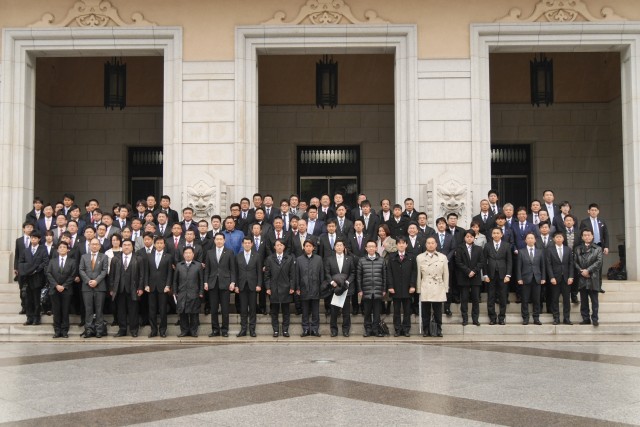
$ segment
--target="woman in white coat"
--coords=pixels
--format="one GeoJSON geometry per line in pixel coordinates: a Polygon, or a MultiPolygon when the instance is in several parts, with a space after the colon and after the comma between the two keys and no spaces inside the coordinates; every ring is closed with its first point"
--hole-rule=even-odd
{"type": "Polygon", "coordinates": [[[416,292],[420,294],[420,299],[422,307],[422,320],[423,338],[432,335],[430,332],[431,312],[433,307],[434,320],[437,326],[435,336],[442,337],[442,303],[447,300],[446,295],[448,291],[449,275],[447,256],[436,251],[437,247],[437,243],[435,237],[429,237],[426,242],[426,251],[416,257],[417,269],[417,285],[416,292]]]}

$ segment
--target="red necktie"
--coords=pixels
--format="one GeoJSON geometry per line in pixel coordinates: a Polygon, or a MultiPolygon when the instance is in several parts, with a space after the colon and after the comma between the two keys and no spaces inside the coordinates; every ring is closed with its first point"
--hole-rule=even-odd
{"type": "Polygon", "coordinates": [[[179,240],[176,236],[175,241],[175,243],[174,243],[176,250],[178,247],[178,242],[179,240]]]}

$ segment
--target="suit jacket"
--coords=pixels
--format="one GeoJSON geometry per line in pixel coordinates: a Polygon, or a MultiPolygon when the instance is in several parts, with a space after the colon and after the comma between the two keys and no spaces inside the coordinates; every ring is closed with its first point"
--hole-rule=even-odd
{"type": "Polygon", "coordinates": [[[326,213],[324,212],[322,207],[318,207],[318,219],[326,223],[326,221],[337,216],[334,210],[330,207],[327,208],[327,212],[326,213]]]}
{"type": "Polygon", "coordinates": [[[338,223],[336,232],[340,235],[345,239],[352,233],[353,229],[353,222],[349,219],[345,217],[343,221],[343,225],[342,230],[340,227],[339,218],[335,218],[338,223]]]}
{"type": "MultiPolygon", "coordinates": [[[[317,250],[318,248],[318,253],[323,259],[335,254],[335,250],[331,246],[331,244],[328,233],[323,233],[318,239],[317,250]]],[[[336,232],[334,235],[334,245],[339,236],[336,232]]]]}
{"type": "MultiPolygon", "coordinates": [[[[275,252],[274,246],[276,241],[276,231],[272,228],[264,237],[264,242],[266,254],[268,256],[275,252]]],[[[291,246],[291,233],[283,230],[281,233],[281,238],[285,245],[285,253],[289,253],[291,246]]],[[[255,247],[255,241],[254,244],[255,247]]]]}
{"type": "Polygon", "coordinates": [[[390,236],[394,239],[399,236],[407,236],[407,230],[409,223],[409,218],[405,216],[401,216],[398,222],[393,216],[385,223],[389,228],[390,232],[390,236]]]}
{"type": "Polygon", "coordinates": [[[164,225],[164,232],[160,232],[160,225],[158,225],[154,234],[154,236],[160,236],[164,238],[165,240],[170,237],[172,237],[171,228],[171,224],[168,223],[164,225]]]}
{"type": "Polygon", "coordinates": [[[236,255],[237,276],[236,287],[242,292],[247,286],[249,290],[255,292],[256,290],[256,286],[262,286],[262,260],[259,254],[253,250],[250,253],[249,263],[246,262],[244,248],[240,253],[236,255]]]}
{"type": "Polygon", "coordinates": [[[452,236],[453,237],[453,241],[454,249],[458,247],[460,245],[464,243],[464,237],[465,231],[462,227],[456,226],[455,229],[455,233],[452,233],[450,228],[451,227],[447,226],[446,233],[452,236]]]}
{"type": "Polygon", "coordinates": [[[75,274],[77,267],[75,259],[72,258],[67,255],[63,268],[61,270],[59,257],[52,259],[49,263],[46,270],[46,276],[49,287],[49,294],[52,295],[58,293],[56,289],[56,285],[60,285],[64,287],[63,293],[71,295],[73,292],[73,283],[76,276],[75,274]]]}
{"type": "MultiPolygon", "coordinates": [[[[168,218],[168,224],[171,225],[171,224],[179,222],[179,216],[178,212],[173,209],[169,208],[167,212],[168,218]]],[[[157,214],[164,210],[160,207],[153,211],[154,217],[157,218],[157,216],[159,215],[157,214]]]]}
{"type": "Polygon", "coordinates": [[[435,236],[436,236],[437,233],[436,230],[431,227],[427,225],[423,230],[420,226],[418,227],[419,231],[419,235],[422,235],[425,239],[425,241],[428,237],[435,236]]]}
{"type": "Polygon", "coordinates": [[[555,227],[555,231],[560,231],[564,233],[566,230],[566,226],[564,225],[564,221],[562,217],[562,213],[560,212],[555,216],[552,222],[552,226],[555,227]]]}
{"type": "Polygon", "coordinates": [[[192,230],[197,237],[199,235],[199,231],[197,226],[197,222],[196,220],[192,220],[189,227],[186,226],[186,221],[182,220],[184,221],[179,222],[182,228],[182,236],[184,236],[185,235],[187,230],[192,230]]]}
{"type": "Polygon", "coordinates": [[[120,275],[117,286],[113,283],[111,283],[110,288],[113,300],[121,293],[125,293],[132,300],[136,302],[139,298],[136,291],[144,289],[144,282],[146,275],[144,271],[148,266],[143,257],[141,257],[134,253],[129,255],[130,258],[128,268],[124,270],[124,261],[120,262],[121,266],[119,267],[120,275]]]}
{"type": "MultiPolygon", "coordinates": [[[[598,217],[597,219],[598,223],[600,238],[600,246],[604,249],[609,248],[609,237],[608,228],[606,224],[603,220],[598,217]]],[[[580,226],[580,232],[585,229],[587,229],[593,232],[593,228],[590,217],[581,221],[580,226]]],[[[594,241],[595,244],[595,238],[594,241]]]]}
{"type": "MultiPolygon", "coordinates": [[[[285,249],[285,253],[289,253],[294,255],[294,259],[304,254],[303,242],[301,240],[300,234],[297,236],[292,236],[291,241],[291,251],[287,252],[285,249]]],[[[319,254],[319,239],[317,236],[307,233],[304,240],[310,240],[314,242],[314,254],[319,254]]]]}
{"type": "MultiPolygon", "coordinates": [[[[355,222],[355,219],[361,218],[363,215],[361,212],[359,205],[350,210],[350,219],[355,222]]],[[[376,215],[376,211],[372,208],[371,207],[370,214],[372,215],[376,215]]]]}
{"type": "Polygon", "coordinates": [[[150,292],[154,292],[163,293],[165,287],[171,288],[173,276],[173,256],[164,250],[158,266],[156,266],[155,258],[156,256],[156,250],[147,255],[147,270],[145,286],[149,286],[150,292]]]}
{"type": "Polygon", "coordinates": [[[44,214],[42,210],[40,212],[39,217],[36,214],[35,209],[33,209],[27,213],[25,217],[25,222],[29,222],[33,224],[35,228],[35,226],[39,220],[39,218],[44,218],[44,214]]]}
{"type": "Polygon", "coordinates": [[[199,232],[196,236],[196,237],[195,241],[198,242],[202,249],[203,253],[204,254],[214,247],[214,242],[212,237],[211,237],[207,234],[205,234],[205,238],[201,238],[199,232]]]}
{"type": "Polygon", "coordinates": [[[278,209],[273,206],[270,208],[270,212],[268,213],[267,214],[267,209],[264,205],[263,207],[264,213],[264,222],[271,224],[273,223],[273,219],[277,216],[278,209]]]}
{"type": "MultiPolygon", "coordinates": [[[[267,248],[263,237],[261,236],[260,238],[259,245],[260,246],[256,247],[255,238],[255,236],[251,235],[252,241],[253,239],[252,250],[255,251],[260,256],[262,261],[266,260],[267,254],[266,248],[267,248]]],[[[285,248],[285,250],[289,249],[291,248],[285,248]]]]}
{"type": "Polygon", "coordinates": [[[120,218],[115,218],[117,219],[114,219],[113,225],[116,226],[121,230],[126,227],[129,226],[130,228],[131,224],[131,220],[127,218],[124,222],[124,225],[122,225],[120,221],[121,221],[120,218]]]}
{"type": "Polygon", "coordinates": [[[214,248],[208,252],[205,258],[205,274],[203,275],[204,283],[208,284],[208,290],[219,289],[221,290],[228,289],[231,283],[235,283],[237,278],[235,253],[230,249],[224,247],[220,257],[220,261],[217,260],[217,248],[214,248]]]}
{"type": "Polygon", "coordinates": [[[275,253],[266,258],[264,265],[265,269],[264,276],[264,282],[266,290],[270,290],[271,294],[269,298],[271,304],[281,303],[285,304],[293,301],[293,297],[290,291],[294,290],[296,285],[296,265],[294,257],[291,255],[283,254],[282,263],[277,263],[277,254],[275,253]]]}
{"type": "Polygon", "coordinates": [[[562,258],[561,260],[556,247],[554,243],[546,252],[546,272],[549,280],[555,279],[558,284],[565,282],[569,279],[573,279],[574,275],[574,265],[572,249],[563,245],[562,258]]]}
{"type": "MultiPolygon", "coordinates": [[[[194,250],[194,257],[193,261],[197,263],[204,263],[205,253],[202,248],[198,243],[197,245],[197,239],[193,242],[192,246],[194,250]]],[[[175,253],[174,257],[175,265],[176,265],[180,262],[184,261],[183,252],[187,245],[185,240],[185,242],[179,245],[178,249],[175,253]]]]}
{"type": "Polygon", "coordinates": [[[377,240],[378,236],[378,228],[381,223],[379,218],[371,212],[369,219],[368,226],[364,219],[364,217],[360,217],[365,225],[363,232],[367,237],[367,240],[377,240]]]}
{"type": "Polygon", "coordinates": [[[483,247],[485,264],[483,268],[483,274],[489,277],[492,281],[497,277],[499,281],[503,281],[506,275],[512,276],[512,261],[512,254],[510,245],[508,243],[501,241],[498,251],[495,248],[495,243],[492,239],[483,247]]]}
{"type": "MultiPolygon", "coordinates": [[[[32,276],[44,276],[49,260],[49,255],[44,245],[38,245],[35,254],[32,254],[31,247],[24,249],[19,260],[19,275],[27,279],[32,276]]],[[[43,285],[43,283],[39,283],[39,287],[43,285]]]]}
{"type": "Polygon", "coordinates": [[[574,249],[582,243],[582,241],[580,235],[580,230],[575,225],[572,229],[572,233],[569,233],[569,230],[565,228],[563,232],[564,240],[564,244],[565,246],[569,246],[573,249],[574,249]],[[569,245],[569,237],[573,236],[573,240],[572,245],[569,245]]]}
{"type": "MultiPolygon", "coordinates": [[[[19,265],[21,257],[27,246],[25,244],[24,235],[20,236],[22,237],[17,238],[15,243],[14,258],[14,263],[13,267],[15,271],[19,271],[19,265]]],[[[30,239],[29,241],[29,247],[30,245],[30,239]]]]}
{"type": "Polygon", "coordinates": [[[395,294],[389,294],[393,298],[410,298],[409,290],[411,287],[415,288],[417,280],[417,272],[416,255],[407,251],[402,262],[398,252],[391,253],[388,258],[387,279],[387,289],[394,289],[395,294]]]}
{"type": "MultiPolygon", "coordinates": [[[[558,205],[554,204],[553,205],[553,219],[555,220],[556,217],[561,215],[561,211],[558,205]]],[[[547,203],[542,202],[541,205],[541,211],[545,211],[549,212],[549,210],[546,204],[547,203]]]]}
{"type": "Polygon", "coordinates": [[[407,241],[407,247],[406,252],[410,253],[416,257],[421,253],[426,252],[426,238],[418,234],[416,237],[415,245],[413,245],[411,241],[411,237],[406,237],[407,241]]]}
{"type": "Polygon", "coordinates": [[[315,223],[314,228],[312,233],[311,234],[318,237],[324,232],[326,231],[325,228],[325,223],[319,219],[315,221],[315,223]]]}
{"type": "Polygon", "coordinates": [[[195,314],[200,312],[200,296],[204,294],[204,286],[202,268],[197,262],[192,262],[188,267],[186,262],[182,261],[176,266],[172,288],[176,298],[176,311],[180,314],[195,314]]]}
{"type": "Polygon", "coordinates": [[[415,209],[409,214],[410,213],[406,210],[405,209],[402,213],[402,216],[408,218],[409,222],[414,221],[415,221],[417,222],[418,218],[418,213],[415,209]]]}
{"type": "Polygon", "coordinates": [[[551,234],[550,233],[547,237],[547,243],[545,246],[542,235],[536,237],[536,241],[535,246],[537,249],[541,249],[545,250],[545,252],[548,247],[552,247],[556,244],[554,242],[551,234]]]}
{"type": "Polygon", "coordinates": [[[526,284],[532,283],[534,281],[539,284],[543,280],[546,278],[546,262],[543,250],[535,249],[534,252],[534,257],[532,261],[529,255],[528,249],[526,247],[519,251],[516,263],[516,277],[518,281],[522,280],[526,284]]]}
{"type": "MultiPolygon", "coordinates": [[[[142,282],[143,288],[148,284],[149,264],[148,255],[145,247],[135,251],[135,253],[139,260],[143,264],[139,267],[142,269],[142,282]]],[[[150,253],[151,254],[156,253],[153,248],[150,253]]]]}
{"type": "Polygon", "coordinates": [[[455,259],[457,279],[457,286],[480,286],[482,283],[482,270],[484,263],[483,248],[473,244],[471,246],[471,257],[469,254],[466,244],[458,246],[455,252],[455,259]],[[473,271],[476,274],[470,278],[469,274],[473,271]]]}
{"type": "Polygon", "coordinates": [[[57,228],[56,221],[54,217],[51,218],[50,228],[48,229],[46,227],[45,215],[41,215],[40,219],[39,219],[35,228],[39,230],[40,231],[42,235],[42,240],[40,241],[44,242],[44,238],[45,238],[44,234],[47,230],[54,230],[57,228]]]}
{"type": "Polygon", "coordinates": [[[363,232],[362,240],[360,247],[358,244],[358,240],[357,235],[354,231],[347,239],[346,245],[348,249],[349,253],[350,253],[356,257],[354,264],[357,266],[358,259],[361,257],[366,256],[366,251],[367,235],[363,232]]]}
{"type": "Polygon", "coordinates": [[[519,250],[527,246],[525,238],[528,233],[533,232],[536,237],[539,236],[539,231],[538,227],[530,222],[526,222],[524,228],[524,232],[520,227],[520,222],[516,221],[512,223],[512,228],[514,239],[514,243],[515,249],[519,250]]]}
{"type": "Polygon", "coordinates": [[[81,258],[79,270],[79,275],[82,281],[82,292],[107,292],[107,285],[106,280],[109,267],[109,258],[103,253],[99,252],[96,257],[95,265],[92,269],[91,260],[91,253],[84,254],[81,258]],[[88,285],[89,280],[97,280],[97,285],[93,288],[88,285]]]}
{"type": "Polygon", "coordinates": [[[333,292],[340,295],[346,290],[348,296],[353,295],[357,289],[355,277],[356,273],[356,267],[354,263],[354,257],[347,254],[343,254],[343,264],[341,270],[339,267],[336,254],[335,253],[324,259],[324,267],[325,287],[330,287],[331,285],[332,277],[337,274],[341,274],[345,275],[346,279],[343,284],[343,286],[337,286],[333,292]]]}
{"type": "Polygon", "coordinates": [[[487,242],[491,240],[490,230],[495,224],[493,212],[490,209],[487,214],[487,219],[485,222],[483,219],[483,215],[484,214],[480,213],[472,218],[472,221],[478,221],[480,224],[480,233],[484,234],[487,238],[487,242]]]}
{"type": "Polygon", "coordinates": [[[177,262],[179,249],[180,249],[180,246],[184,246],[186,241],[182,234],[178,239],[178,245],[177,250],[175,244],[175,236],[171,235],[171,236],[165,239],[165,251],[169,253],[173,257],[174,261],[174,266],[177,262]]]}
{"type": "MultiPolygon", "coordinates": [[[[446,256],[450,264],[450,268],[453,267],[455,251],[456,247],[455,242],[452,235],[445,232],[443,242],[441,245],[440,240],[440,234],[438,231],[435,236],[437,244],[437,252],[441,253],[446,256]]],[[[454,273],[451,270],[450,273],[454,273]]]]}

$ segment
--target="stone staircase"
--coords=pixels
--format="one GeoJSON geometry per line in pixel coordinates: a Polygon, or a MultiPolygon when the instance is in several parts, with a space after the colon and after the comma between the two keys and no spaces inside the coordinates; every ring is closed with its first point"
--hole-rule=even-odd
{"type": "MultiPolygon", "coordinates": [[[[520,305],[512,302],[507,308],[506,326],[490,326],[486,308],[486,294],[482,295],[480,327],[472,325],[462,327],[459,305],[452,305],[453,316],[443,318],[443,334],[450,339],[471,340],[475,338],[486,340],[519,340],[523,339],[550,340],[574,339],[580,336],[593,336],[593,339],[606,339],[611,336],[631,338],[636,334],[640,339],[640,282],[622,281],[605,281],[604,286],[606,293],[600,295],[600,326],[596,327],[578,324],[581,320],[579,312],[579,305],[572,304],[572,319],[574,325],[552,325],[552,315],[545,313],[541,315],[542,326],[532,324],[525,326],[521,325],[520,305]]],[[[52,333],[52,316],[42,316],[42,324],[38,326],[22,326],[26,319],[24,315],[19,315],[20,302],[16,283],[0,284],[0,340],[41,340],[50,337],[52,333]]],[[[258,315],[256,333],[261,337],[270,337],[272,332],[269,315],[258,315]]],[[[361,337],[363,330],[363,315],[352,316],[351,338],[361,337]]],[[[206,336],[210,331],[210,316],[201,315],[200,340],[207,340],[206,336]]],[[[70,315],[70,337],[78,337],[83,329],[78,326],[79,316],[70,315]]],[[[240,327],[240,315],[233,313],[230,316],[230,336],[234,338],[240,327]]],[[[290,332],[294,338],[301,333],[300,316],[292,315],[290,332]]],[[[169,323],[168,336],[175,337],[179,332],[179,327],[175,326],[177,315],[169,315],[169,323]]],[[[329,317],[321,314],[321,334],[325,337],[329,336],[329,317]]],[[[418,333],[419,325],[417,316],[412,316],[412,332],[414,338],[418,333]]],[[[385,321],[393,332],[392,315],[387,315],[385,321]]],[[[149,326],[140,329],[140,337],[146,337],[149,331],[149,326]]],[[[117,327],[109,327],[110,336],[117,332],[117,327]]],[[[112,316],[105,316],[109,323],[112,316]]]]}

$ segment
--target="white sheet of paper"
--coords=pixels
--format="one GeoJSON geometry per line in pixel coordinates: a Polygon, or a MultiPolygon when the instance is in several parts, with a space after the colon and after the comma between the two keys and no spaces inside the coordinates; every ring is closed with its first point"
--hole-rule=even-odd
{"type": "Polygon", "coordinates": [[[348,292],[344,291],[341,295],[337,295],[334,293],[330,304],[341,308],[343,307],[346,300],[347,294],[348,292]]]}

